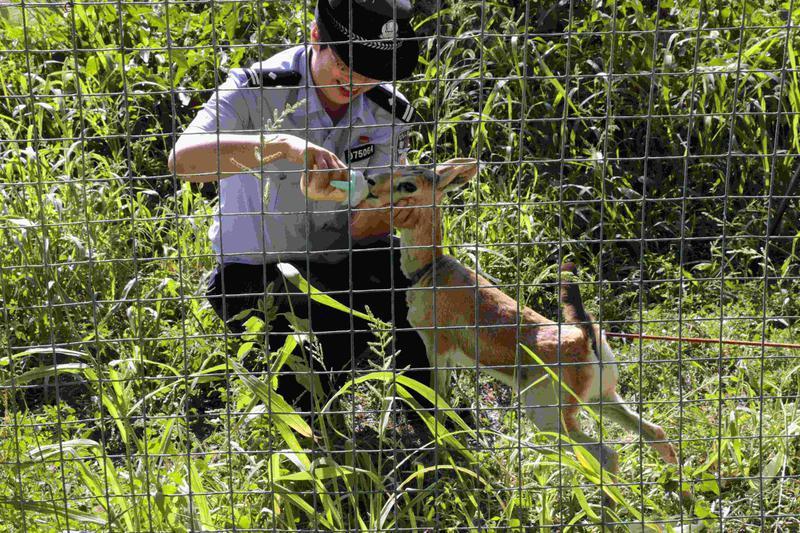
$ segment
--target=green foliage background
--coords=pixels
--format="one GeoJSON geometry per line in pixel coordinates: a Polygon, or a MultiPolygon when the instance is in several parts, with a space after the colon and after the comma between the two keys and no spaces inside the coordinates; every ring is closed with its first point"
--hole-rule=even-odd
{"type": "MultiPolygon", "coordinates": [[[[60,529],[163,530],[254,528],[513,528],[564,522],[589,529],[600,520],[597,473],[568,454],[558,457],[530,446],[547,440],[493,400],[496,384],[461,373],[456,384],[458,405],[482,408],[477,420],[492,436],[447,432],[435,424],[421,438],[437,451],[443,470],[429,471],[423,452],[407,451],[402,430],[378,424],[378,454],[362,453],[353,419],[319,416],[302,424],[258,415],[271,405],[270,381],[234,373],[234,365],[253,363],[251,370],[275,369],[276,354],[264,354],[257,335],[243,343],[227,338],[203,298],[203,278],[215,263],[206,239],[215,193],[178,182],[166,169],[166,155],[179,133],[232,67],[251,63],[304,40],[312,12],[293,2],[101,3],[0,6],[0,388],[3,408],[0,441],[0,528],[31,531],[60,529]],[[196,422],[202,412],[217,417],[206,423],[196,422]],[[323,441],[307,439],[306,426],[323,441]]],[[[423,64],[415,78],[397,84],[429,122],[414,134],[412,159],[424,162],[471,154],[486,162],[478,184],[453,200],[445,232],[456,256],[497,280],[526,305],[555,314],[557,264],[566,257],[582,264],[585,298],[608,329],[751,339],[796,339],[799,222],[795,199],[769,242],[765,233],[798,164],[800,104],[797,58],[800,8],[789,2],[654,1],[503,3],[469,1],[434,8],[420,1],[416,23],[425,36],[423,64]]],[[[636,442],[624,444],[621,480],[633,483],[614,494],[620,521],[666,520],[735,530],[797,528],[798,351],[637,344],[620,347],[623,394],[680,440],[682,467],[669,469],[636,442]],[[693,494],[693,501],[676,497],[682,490],[693,494]]],[[[360,401],[386,407],[382,399],[404,391],[378,377],[362,384],[360,401]]],[[[389,368],[391,355],[378,348],[379,368],[389,368]]]]}

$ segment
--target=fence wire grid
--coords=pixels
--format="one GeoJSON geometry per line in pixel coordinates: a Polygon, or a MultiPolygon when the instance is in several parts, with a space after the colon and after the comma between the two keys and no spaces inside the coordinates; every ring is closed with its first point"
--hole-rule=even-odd
{"type": "Polygon", "coordinates": [[[375,1],[259,2],[253,0],[38,2],[0,0],[0,399],[0,530],[5,531],[628,531],[793,531],[800,530],[798,292],[800,224],[797,214],[800,137],[799,8],[794,1],[550,0],[375,1]],[[327,184],[333,172],[310,174],[320,196],[300,192],[301,169],[342,167],[335,180],[353,180],[348,193],[327,184]],[[475,159],[454,179],[443,164],[455,158],[475,159]],[[420,60],[410,73],[408,51],[417,46],[420,60]],[[575,304],[578,287],[588,316],[575,304]]]}

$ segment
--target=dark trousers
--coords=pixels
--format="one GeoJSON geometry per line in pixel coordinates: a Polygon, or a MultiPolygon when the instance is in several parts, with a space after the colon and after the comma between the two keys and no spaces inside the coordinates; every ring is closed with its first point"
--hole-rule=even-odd
{"type": "MultiPolygon", "coordinates": [[[[212,307],[233,333],[244,332],[244,320],[232,318],[244,310],[257,309],[264,296],[265,287],[272,283],[272,293],[279,315],[272,321],[268,341],[271,351],[279,350],[291,329],[289,323],[282,313],[291,312],[299,318],[310,320],[310,327],[322,346],[323,366],[317,360],[307,361],[319,374],[326,394],[350,378],[358,358],[369,353],[368,343],[377,340],[366,321],[313,301],[285,280],[274,264],[258,265],[227,263],[217,267],[209,281],[207,296],[212,307]]],[[[400,268],[399,240],[394,239],[394,250],[388,238],[368,248],[357,248],[343,261],[335,264],[300,261],[291,263],[316,288],[355,310],[363,312],[367,306],[374,315],[396,327],[394,342],[386,350],[400,351],[396,358],[396,369],[410,368],[406,375],[426,385],[430,384],[430,372],[424,344],[407,320],[406,290],[409,284],[400,268]]],[[[288,401],[306,410],[312,405],[310,396],[285,366],[284,373],[279,379],[278,392],[288,401]]],[[[253,311],[258,316],[264,316],[259,311],[253,311]]]]}

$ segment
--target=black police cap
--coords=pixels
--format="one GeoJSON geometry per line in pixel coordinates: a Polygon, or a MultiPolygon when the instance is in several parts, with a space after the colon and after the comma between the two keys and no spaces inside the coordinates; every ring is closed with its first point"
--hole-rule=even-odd
{"type": "Polygon", "coordinates": [[[408,0],[317,0],[316,17],[323,43],[329,44],[352,71],[367,77],[385,81],[407,78],[412,74],[418,62],[419,46],[410,21],[414,10],[408,0]]]}

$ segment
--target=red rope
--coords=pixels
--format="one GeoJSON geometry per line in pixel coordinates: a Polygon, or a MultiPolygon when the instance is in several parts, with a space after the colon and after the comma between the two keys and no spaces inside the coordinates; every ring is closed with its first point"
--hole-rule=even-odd
{"type": "Polygon", "coordinates": [[[800,344],[781,343],[754,341],[743,341],[724,339],[715,339],[691,337],[678,337],[637,334],[608,332],[604,332],[606,336],[630,339],[657,340],[693,343],[718,344],[740,345],[744,346],[785,348],[800,349],[800,344]]]}

